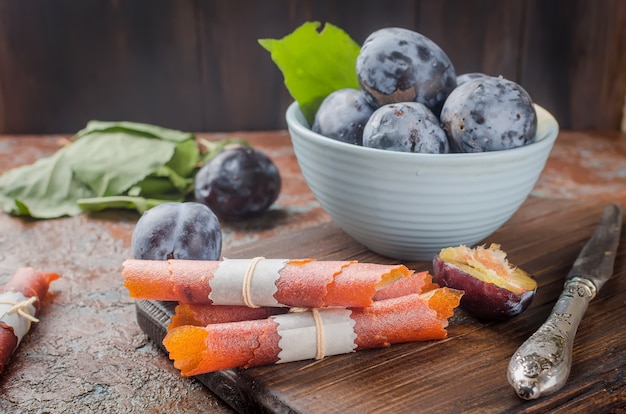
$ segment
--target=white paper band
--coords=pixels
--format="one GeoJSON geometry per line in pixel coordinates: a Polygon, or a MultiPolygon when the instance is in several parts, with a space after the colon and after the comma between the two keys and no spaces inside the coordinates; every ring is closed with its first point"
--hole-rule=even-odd
{"type": "Polygon", "coordinates": [[[354,321],[350,318],[351,310],[341,308],[330,308],[328,309],[316,309],[318,320],[321,324],[322,333],[318,332],[316,320],[311,311],[299,312],[277,315],[272,317],[278,325],[277,331],[281,338],[278,345],[281,349],[278,356],[278,363],[282,363],[310,359],[320,359],[326,356],[342,354],[353,352],[356,348],[356,334],[354,330],[354,321]],[[323,343],[317,343],[321,339],[323,343]],[[322,355],[319,350],[323,350],[322,355]]]}
{"type": "Polygon", "coordinates": [[[28,298],[21,293],[12,291],[0,294],[0,321],[13,329],[14,334],[17,338],[19,344],[30,328],[32,321],[36,321],[35,317],[36,309],[32,302],[37,299],[36,297],[28,298]]]}
{"type": "Polygon", "coordinates": [[[256,258],[252,259],[223,259],[210,282],[211,292],[208,297],[215,305],[239,305],[251,307],[267,306],[272,307],[285,307],[276,301],[274,294],[278,291],[275,283],[279,276],[279,272],[287,263],[289,259],[273,259],[256,258]]]}

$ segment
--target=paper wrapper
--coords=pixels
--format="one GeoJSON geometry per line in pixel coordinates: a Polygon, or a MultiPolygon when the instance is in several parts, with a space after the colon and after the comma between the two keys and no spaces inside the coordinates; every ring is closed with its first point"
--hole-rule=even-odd
{"type": "Polygon", "coordinates": [[[8,292],[0,293],[0,326],[6,327],[10,327],[17,339],[16,347],[30,329],[32,322],[36,321],[37,310],[30,299],[20,292],[10,291],[8,292]]]}

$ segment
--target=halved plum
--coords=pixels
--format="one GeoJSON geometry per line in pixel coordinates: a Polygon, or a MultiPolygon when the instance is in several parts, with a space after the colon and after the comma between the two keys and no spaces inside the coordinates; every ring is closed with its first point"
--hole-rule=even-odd
{"type": "Polygon", "coordinates": [[[500,245],[492,243],[489,247],[479,246],[472,248],[463,245],[456,247],[443,248],[433,259],[433,272],[437,283],[444,286],[465,291],[465,295],[461,299],[460,307],[478,318],[488,320],[504,320],[518,315],[528,308],[534,297],[537,287],[536,281],[523,270],[510,264],[506,257],[506,253],[500,249],[500,245]]]}

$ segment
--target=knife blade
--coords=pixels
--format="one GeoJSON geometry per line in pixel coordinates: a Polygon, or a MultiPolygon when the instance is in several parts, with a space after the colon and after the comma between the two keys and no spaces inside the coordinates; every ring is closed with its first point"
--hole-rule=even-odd
{"type": "Polygon", "coordinates": [[[574,337],[589,303],[613,273],[614,262],[620,238],[622,223],[622,211],[619,205],[612,204],[604,207],[601,220],[591,237],[580,252],[565,280],[564,288],[546,321],[519,347],[510,360],[507,372],[507,380],[520,398],[529,400],[550,394],[562,388],[568,379],[571,367],[574,337]]]}

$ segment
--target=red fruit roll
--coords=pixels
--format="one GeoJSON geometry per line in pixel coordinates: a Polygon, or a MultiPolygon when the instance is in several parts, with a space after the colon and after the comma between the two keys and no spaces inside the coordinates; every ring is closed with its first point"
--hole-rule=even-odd
{"type": "Polygon", "coordinates": [[[176,327],[185,325],[204,326],[212,324],[252,320],[265,319],[271,316],[289,312],[290,308],[282,307],[267,307],[251,308],[246,306],[228,305],[220,305],[188,304],[182,303],[177,305],[168,328],[170,330],[176,327]]]}
{"type": "MultiPolygon", "coordinates": [[[[179,303],[176,308],[168,329],[186,325],[205,326],[209,324],[265,319],[271,316],[289,312],[291,308],[281,307],[267,307],[251,308],[246,306],[228,305],[215,305],[179,303]]],[[[403,296],[415,293],[424,293],[440,286],[432,282],[432,277],[428,271],[414,273],[407,277],[403,278],[376,292],[373,300],[381,300],[403,296]]]]}
{"type": "Polygon", "coordinates": [[[446,288],[437,288],[422,294],[414,294],[374,302],[371,306],[363,308],[337,308],[311,309],[306,311],[272,316],[265,319],[215,324],[204,327],[185,325],[169,330],[163,341],[170,357],[183,376],[191,376],[231,368],[245,368],[314,358],[320,359],[326,356],[353,352],[366,349],[387,347],[395,343],[434,340],[446,338],[448,322],[463,295],[462,291],[446,288]]]}
{"type": "Polygon", "coordinates": [[[403,278],[411,276],[414,272],[403,265],[388,265],[347,261],[326,261],[252,258],[254,259],[227,259],[220,261],[174,260],[162,261],[140,260],[126,260],[121,273],[131,296],[135,298],[200,304],[233,305],[252,307],[303,307],[316,308],[332,306],[361,307],[372,305],[376,292],[403,278]]]}
{"type": "Polygon", "coordinates": [[[51,282],[60,278],[59,274],[46,272],[29,267],[19,268],[5,285],[0,288],[0,372],[2,372],[23,338],[29,332],[32,322],[37,322],[41,307],[41,303],[48,291],[51,282]]]}

